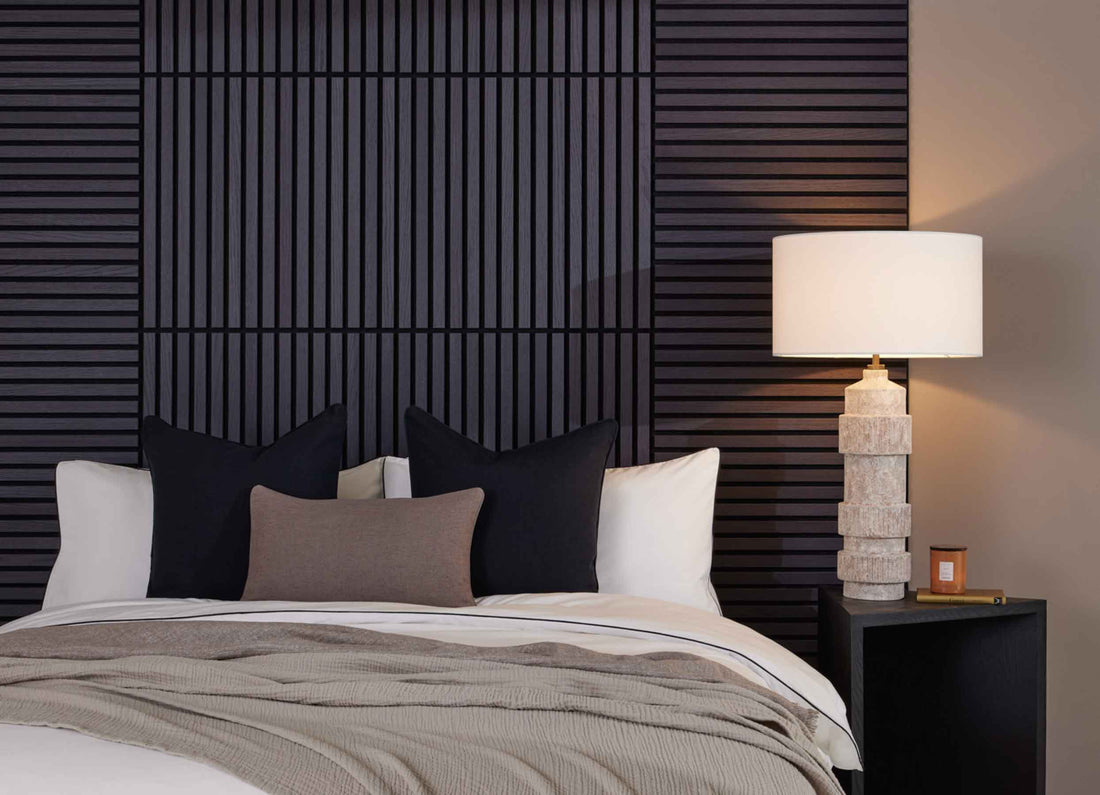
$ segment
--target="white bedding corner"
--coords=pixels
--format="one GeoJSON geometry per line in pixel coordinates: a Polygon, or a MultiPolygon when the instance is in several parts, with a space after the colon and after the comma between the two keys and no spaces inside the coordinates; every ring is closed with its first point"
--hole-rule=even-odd
{"type": "MultiPolygon", "coordinates": [[[[861,768],[842,700],[828,681],[803,660],[750,628],[700,609],[651,599],[610,594],[560,593],[485,597],[474,607],[442,608],[385,603],[230,602],[190,599],[148,599],[80,604],[44,610],[0,627],[0,632],[43,626],[137,620],[286,621],[347,626],[481,646],[502,646],[536,642],[561,642],[605,653],[630,654],[675,651],[691,653],[719,663],[795,702],[814,708],[820,715],[815,740],[824,762],[843,769],[861,768]]],[[[74,791],[120,795],[155,792],[256,793],[254,787],[207,765],[146,749],[122,745],[58,729],[0,724],[0,767],[5,785],[28,795],[74,791]]]]}

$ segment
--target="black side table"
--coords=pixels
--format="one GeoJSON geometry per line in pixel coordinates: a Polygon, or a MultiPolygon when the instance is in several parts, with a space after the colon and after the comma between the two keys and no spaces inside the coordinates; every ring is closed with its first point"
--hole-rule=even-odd
{"type": "Polygon", "coordinates": [[[822,590],[820,598],[819,664],[849,706],[849,718],[863,758],[864,773],[853,773],[845,788],[854,795],[902,795],[906,793],[1028,795],[1045,792],[1046,601],[1008,597],[1006,605],[940,605],[916,602],[914,592],[901,601],[876,602],[845,599],[837,589],[822,590]]]}

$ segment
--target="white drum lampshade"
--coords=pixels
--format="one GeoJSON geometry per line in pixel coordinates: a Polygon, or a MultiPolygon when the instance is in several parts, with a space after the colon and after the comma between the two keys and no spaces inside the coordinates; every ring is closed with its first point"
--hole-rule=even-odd
{"type": "Polygon", "coordinates": [[[887,231],[854,231],[785,235],[773,239],[773,355],[780,356],[858,358],[878,354],[885,358],[946,357],[982,356],[982,238],[976,235],[933,232],[887,231]]]}
{"type": "Polygon", "coordinates": [[[878,358],[981,357],[982,353],[982,238],[967,234],[897,231],[854,231],[784,235],[773,239],[773,356],[844,358],[874,357],[862,380],[845,389],[845,412],[839,417],[839,448],[845,464],[844,500],[838,507],[838,529],[845,542],[837,557],[837,576],[844,584],[845,597],[872,600],[902,599],[911,576],[911,560],[905,544],[911,531],[911,507],[906,501],[906,467],[912,436],[904,388],[890,381],[878,358]]]}

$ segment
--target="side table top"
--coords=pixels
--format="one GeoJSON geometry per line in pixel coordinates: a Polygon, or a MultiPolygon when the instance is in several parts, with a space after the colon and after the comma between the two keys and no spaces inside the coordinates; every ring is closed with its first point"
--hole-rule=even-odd
{"type": "Polygon", "coordinates": [[[863,626],[878,626],[999,617],[1003,616],[1045,613],[1046,601],[1041,599],[1007,596],[1005,605],[964,605],[916,602],[916,591],[909,591],[904,599],[891,601],[870,601],[844,598],[839,588],[822,588],[820,594],[820,599],[828,602],[831,608],[843,611],[853,623],[863,626]]]}

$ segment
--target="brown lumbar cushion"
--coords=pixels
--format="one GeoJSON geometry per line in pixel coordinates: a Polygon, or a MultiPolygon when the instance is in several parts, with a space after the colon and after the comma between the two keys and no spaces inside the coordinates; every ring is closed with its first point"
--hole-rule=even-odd
{"type": "Polygon", "coordinates": [[[382,500],[316,500],[295,498],[258,485],[251,492],[251,539],[248,575],[242,600],[342,601],[386,601],[438,606],[465,606],[474,604],[470,581],[470,551],[473,532],[485,493],[478,487],[427,498],[382,500]]]}

